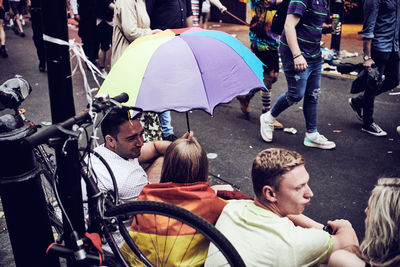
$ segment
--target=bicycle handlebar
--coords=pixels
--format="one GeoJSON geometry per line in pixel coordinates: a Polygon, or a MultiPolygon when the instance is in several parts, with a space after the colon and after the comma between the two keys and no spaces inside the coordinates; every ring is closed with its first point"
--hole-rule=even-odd
{"type": "MultiPolygon", "coordinates": [[[[56,124],[50,126],[45,129],[31,135],[25,138],[25,139],[31,146],[35,146],[39,144],[43,143],[49,138],[57,136],[60,131],[60,127],[68,129],[73,126],[71,125],[77,124],[79,125],[90,118],[89,112],[86,111],[82,113],[68,119],[63,122],[56,124]]],[[[112,99],[120,103],[128,102],[129,96],[125,93],[116,96],[112,99]]],[[[94,105],[96,113],[106,109],[109,105],[100,102],[94,105]]]]}
{"type": "Polygon", "coordinates": [[[124,103],[128,101],[129,99],[129,98],[128,94],[125,93],[121,93],[121,94],[114,97],[112,99],[120,103],[124,103]]]}

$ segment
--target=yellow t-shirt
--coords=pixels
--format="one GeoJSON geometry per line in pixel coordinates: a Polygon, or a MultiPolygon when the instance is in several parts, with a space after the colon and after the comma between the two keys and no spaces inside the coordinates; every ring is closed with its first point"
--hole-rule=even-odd
{"type": "MultiPolygon", "coordinates": [[[[270,211],[256,206],[252,200],[233,200],[227,205],[226,205],[216,224],[216,228],[221,231],[237,250],[247,267],[258,266],[280,266],[284,267],[289,266],[293,267],[298,266],[317,266],[325,260],[329,254],[333,246],[333,240],[329,233],[322,230],[297,227],[286,217],[282,218],[270,211]]],[[[221,253],[212,254],[217,250],[211,244],[205,266],[219,266],[219,263],[224,261],[223,257],[221,253]]]]}

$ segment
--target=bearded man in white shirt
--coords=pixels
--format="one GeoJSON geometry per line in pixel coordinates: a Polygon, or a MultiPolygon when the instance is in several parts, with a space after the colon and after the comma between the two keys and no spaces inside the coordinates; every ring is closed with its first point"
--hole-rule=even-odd
{"type": "MultiPolygon", "coordinates": [[[[140,122],[140,112],[131,118],[127,109],[120,109],[113,111],[106,116],[102,122],[101,127],[105,144],[94,149],[107,163],[110,167],[116,179],[118,189],[119,197],[122,203],[134,200],[136,200],[143,187],[150,182],[159,182],[161,174],[161,170],[163,162],[163,157],[171,141],[157,141],[144,143],[142,126],[140,122]],[[144,170],[140,164],[149,162],[149,166],[144,170]]],[[[109,191],[114,189],[111,177],[105,166],[98,157],[92,154],[87,159],[98,179],[98,186],[101,191],[109,191]]]]}

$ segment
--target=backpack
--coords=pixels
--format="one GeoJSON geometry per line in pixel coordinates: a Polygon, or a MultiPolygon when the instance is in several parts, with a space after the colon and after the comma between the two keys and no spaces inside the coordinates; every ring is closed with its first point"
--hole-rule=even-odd
{"type": "Polygon", "coordinates": [[[271,32],[272,32],[278,35],[281,35],[283,31],[286,18],[287,14],[288,6],[290,2],[290,0],[283,0],[281,4],[279,5],[275,14],[272,20],[271,28],[271,32]]]}

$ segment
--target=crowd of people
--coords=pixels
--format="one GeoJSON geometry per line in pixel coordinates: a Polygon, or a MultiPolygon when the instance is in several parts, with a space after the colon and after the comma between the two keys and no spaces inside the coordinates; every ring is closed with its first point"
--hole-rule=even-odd
{"type": "MultiPolygon", "coordinates": [[[[306,169],[304,157],[295,151],[278,148],[265,149],[255,156],[251,173],[254,199],[228,187],[234,193],[226,197],[226,187],[221,190],[208,184],[208,161],[206,153],[191,131],[178,138],[174,134],[170,113],[147,114],[147,123],[160,123],[161,133],[146,139],[144,133],[149,127],[141,123],[142,113],[134,113],[124,108],[109,113],[101,122],[104,145],[95,148],[95,152],[106,160],[114,174],[121,202],[148,200],[167,202],[187,209],[207,220],[223,233],[237,250],[247,266],[317,266],[324,263],[330,266],[400,266],[400,178],[380,178],[373,190],[366,209],[365,238],[360,244],[350,221],[340,219],[326,222],[334,231],[328,234],[324,225],[302,214],[314,195],[308,183],[310,176],[306,169]]],[[[280,37],[270,31],[272,15],[282,0],[250,0],[252,15],[249,34],[252,52],[264,63],[264,83],[267,91],[262,90],[262,113],[260,117],[260,135],[265,142],[272,142],[274,129],[284,128],[276,118],[288,108],[302,100],[306,131],[303,144],[308,147],[332,150],[337,145],[319,133],[317,126],[318,101],[321,81],[321,54],[320,45],[322,30],[329,12],[328,0],[299,0],[290,2],[284,30],[280,37]],[[278,78],[280,56],[289,89],[271,105],[271,88],[278,78]]],[[[70,0],[73,17],[79,22],[79,34],[82,39],[87,57],[98,66],[103,74],[107,76],[106,55],[111,52],[111,68],[129,44],[141,36],[155,34],[163,30],[193,26],[192,0],[70,0]]],[[[391,5],[384,1],[364,0],[364,66],[369,69],[375,63],[382,78],[381,82],[367,87],[362,95],[349,100],[349,104],[363,122],[362,131],[378,136],[386,136],[385,132],[373,121],[374,97],[398,85],[399,55],[400,5],[391,5]]],[[[24,37],[20,16],[23,12],[20,8],[21,0],[8,0],[9,7],[5,7],[6,0],[0,0],[0,26],[1,56],[6,57],[4,26],[4,12],[10,7],[14,15],[15,32],[24,37]]],[[[114,189],[112,177],[98,156],[94,154],[86,158],[87,163],[97,175],[99,190],[110,191],[114,189]]],[[[46,67],[40,23],[40,7],[31,9],[32,26],[39,59],[39,70],[44,72],[46,67]]],[[[204,252],[209,254],[204,266],[218,266],[221,255],[212,246],[204,252]]],[[[243,113],[250,113],[249,102],[258,90],[253,90],[251,94],[238,97],[243,113]]],[[[214,4],[222,13],[228,9],[218,0],[195,1],[207,11],[207,3],[214,4]]],[[[134,257],[125,244],[121,245],[125,256],[134,257]]],[[[131,235],[137,235],[134,221],[131,227],[131,235]]],[[[207,12],[203,13],[203,21],[207,22],[207,12]]],[[[151,259],[153,251],[148,251],[146,256],[151,259]]],[[[148,242],[141,237],[140,242],[148,242]]]]}
{"type": "MultiPolygon", "coordinates": [[[[310,204],[313,193],[308,184],[310,176],[305,167],[305,159],[298,152],[277,148],[265,149],[256,155],[252,168],[253,198],[237,192],[228,202],[222,193],[208,184],[208,160],[205,152],[191,131],[178,139],[174,134],[169,111],[159,114],[162,141],[156,137],[145,140],[143,134],[147,127],[140,122],[141,113],[129,117],[127,110],[123,109],[109,114],[102,122],[102,131],[105,144],[95,149],[109,164],[115,176],[121,201],[149,200],[167,202],[187,209],[206,219],[222,232],[237,250],[247,266],[317,266],[323,264],[330,266],[398,266],[400,262],[400,235],[399,231],[400,199],[400,179],[392,178],[379,179],[372,193],[366,211],[366,231],[364,241],[360,244],[350,222],[343,219],[328,221],[333,233],[326,232],[324,225],[302,214],[306,206],[310,204]]],[[[304,98],[303,107],[306,130],[304,146],[332,150],[337,145],[319,133],[317,126],[318,98],[321,90],[321,54],[320,45],[322,29],[330,26],[325,23],[329,12],[328,1],[303,0],[290,2],[284,30],[280,37],[270,31],[272,14],[281,1],[250,0],[253,17],[250,26],[251,49],[264,64],[264,83],[268,91],[262,91],[262,113],[260,117],[260,135],[265,142],[272,142],[274,129],[284,127],[276,119],[281,113],[304,98]],[[278,78],[280,56],[289,89],[271,105],[271,86],[278,78]]],[[[110,47],[112,67],[129,44],[141,36],[154,34],[163,30],[192,26],[194,21],[191,1],[131,0],[104,1],[103,12],[94,16],[90,27],[88,20],[89,3],[77,3],[80,22],[80,34],[84,42],[95,34],[103,39],[95,44],[95,49],[86,46],[87,55],[105,72],[105,56],[110,47]]],[[[370,27],[372,18],[365,18],[363,33],[364,43],[364,66],[369,69],[373,63],[377,65],[380,73],[386,77],[381,86],[377,84],[366,89],[364,94],[349,101],[350,105],[363,121],[362,131],[378,136],[387,135],[372,119],[374,97],[398,85],[398,64],[398,35],[393,34],[393,39],[382,44],[382,39],[388,40],[389,34],[382,34],[370,27]]],[[[112,178],[103,163],[93,154],[87,160],[96,173],[101,191],[113,190],[112,178]]],[[[197,252],[201,254],[209,253],[204,266],[218,266],[222,256],[211,245],[208,250],[197,252]]],[[[370,0],[365,0],[366,11],[384,9],[393,15],[394,9],[370,0]]],[[[257,90],[253,90],[249,95],[238,97],[244,114],[250,113],[249,102],[257,90]]],[[[132,237],[140,236],[139,242],[148,242],[136,226],[135,220],[129,230],[132,237]]],[[[133,264],[135,257],[126,244],[121,244],[123,253],[133,264]]],[[[223,12],[227,9],[220,2],[209,1],[223,12]]],[[[399,32],[398,23],[393,23],[391,32],[399,32]]],[[[144,252],[149,259],[155,256],[153,250],[144,252]]],[[[376,15],[374,19],[380,22],[384,21],[376,15]]],[[[174,256],[168,264],[174,266],[174,256]]],[[[400,22],[400,18],[394,17],[395,21],[400,22]]]]}
{"type": "MultiPolygon", "coordinates": [[[[181,138],[161,141],[143,142],[143,128],[137,117],[129,118],[125,110],[104,119],[102,127],[106,145],[96,148],[97,152],[107,159],[115,173],[122,201],[151,200],[166,202],[183,207],[206,219],[222,232],[237,250],[247,266],[317,266],[323,264],[330,266],[398,266],[400,262],[400,236],[399,232],[400,194],[400,178],[379,179],[372,193],[366,211],[366,231],[364,241],[360,244],[350,221],[340,219],[327,222],[333,232],[328,233],[325,226],[302,214],[306,206],[310,204],[313,193],[308,184],[310,176],[305,167],[305,159],[298,152],[277,148],[264,149],[253,160],[252,177],[254,198],[241,195],[227,201],[219,197],[219,193],[208,184],[208,162],[205,151],[192,133],[187,133],[181,138]],[[140,164],[150,161],[145,169],[140,164]]],[[[327,1],[290,1],[284,31],[280,38],[264,30],[271,26],[267,19],[272,17],[268,15],[280,1],[270,5],[263,1],[252,0],[253,18],[250,30],[251,49],[264,63],[264,83],[269,90],[278,77],[279,66],[278,61],[280,55],[289,90],[280,96],[271,108],[270,92],[262,92],[263,113],[260,117],[260,132],[264,141],[271,142],[273,138],[273,130],[282,126],[276,119],[280,113],[304,98],[303,108],[307,131],[304,140],[304,146],[330,150],[337,145],[318,132],[317,124],[318,97],[320,93],[321,71],[321,60],[320,41],[325,19],[329,13],[327,1]]],[[[170,13],[164,13],[167,7],[154,0],[143,2],[137,1],[133,10],[118,7],[118,0],[115,6],[113,48],[126,46],[139,36],[152,34],[165,29],[192,25],[189,3],[176,11],[173,20],[170,13]],[[130,26],[125,30],[123,23],[128,10],[137,28],[130,26]],[[145,9],[148,13],[138,12],[145,9]]],[[[358,107],[355,100],[350,100],[350,105],[364,121],[362,131],[382,137],[372,118],[374,96],[382,90],[396,86],[398,82],[389,76],[383,88],[376,86],[373,92],[366,90],[362,99],[367,99],[372,94],[372,99],[359,101],[372,106],[358,107]]],[[[379,46],[373,46],[379,33],[368,35],[368,22],[364,26],[364,67],[369,68],[373,62],[369,55],[375,49],[379,52],[379,46]]],[[[91,157],[92,165],[99,173],[99,187],[103,190],[112,190],[111,178],[102,164],[96,157],[91,157]]],[[[382,75],[389,60],[397,61],[394,55],[398,53],[398,38],[393,41],[389,51],[374,57],[377,61],[387,59],[380,68],[382,75]]],[[[218,266],[222,255],[214,251],[216,247],[210,246],[205,266],[218,266]]],[[[249,95],[239,97],[242,112],[249,113],[248,104],[255,91],[249,95]]],[[[122,244],[122,252],[134,263],[135,257],[126,244],[122,244]]],[[[134,221],[129,232],[133,236],[142,236],[134,221]]],[[[152,258],[154,251],[146,251],[147,258],[152,258]]],[[[398,73],[398,68],[391,68],[392,72],[398,73]]],[[[120,0],[126,4],[129,0],[120,0]]]]}
{"type": "MultiPolygon", "coordinates": [[[[379,178],[366,207],[365,238],[360,244],[350,221],[339,219],[327,222],[333,233],[328,233],[324,225],[302,214],[304,210],[310,203],[313,193],[309,185],[310,176],[305,167],[306,162],[303,156],[294,151],[278,148],[265,149],[255,156],[251,172],[254,199],[239,192],[230,197],[220,192],[227,192],[225,186],[222,191],[208,184],[208,171],[209,165],[206,153],[191,131],[173,142],[167,141],[143,142],[143,128],[139,120],[140,114],[131,115],[125,108],[111,112],[101,123],[105,145],[95,149],[109,164],[115,176],[121,201],[148,200],[165,202],[185,208],[206,219],[224,234],[236,249],[247,266],[316,266],[323,264],[330,266],[399,266],[400,262],[400,178],[379,178]],[[141,166],[145,162],[149,163],[145,169],[141,166]]],[[[92,166],[98,178],[99,188],[104,191],[114,190],[111,177],[104,165],[94,154],[88,158],[88,164],[92,166]]],[[[222,255],[211,246],[207,251],[197,251],[194,255],[208,253],[204,266],[219,266],[222,255]]],[[[142,227],[136,228],[139,224],[151,227],[151,223],[134,220],[130,229],[130,235],[140,242],[148,242],[142,227]]],[[[132,262],[136,262],[136,257],[126,244],[121,244],[121,252],[132,262]]],[[[149,259],[153,258],[156,248],[144,252],[149,259]]],[[[178,251],[170,258],[169,266],[174,266],[174,259],[180,256],[178,251]]],[[[198,244],[199,248],[204,248],[204,244],[198,244]]]]}
{"type": "Polygon", "coordinates": [[[15,34],[25,38],[25,34],[23,29],[23,25],[25,25],[25,21],[23,16],[28,14],[28,6],[31,2],[28,0],[0,0],[0,53],[3,58],[9,57],[5,46],[6,42],[6,36],[4,27],[5,27],[6,18],[6,14],[12,18],[7,19],[15,34]]]}
{"type": "MultiPolygon", "coordinates": [[[[322,62],[320,45],[322,33],[332,32],[336,34],[340,31],[341,23],[338,27],[334,27],[329,23],[329,1],[289,1],[284,29],[280,37],[272,29],[272,21],[277,8],[282,4],[282,0],[265,1],[261,0],[250,0],[250,4],[252,15],[249,34],[252,52],[264,63],[264,83],[268,91],[261,91],[262,103],[262,113],[260,117],[260,132],[262,139],[266,142],[272,142],[274,129],[283,129],[283,124],[275,120],[279,115],[291,106],[303,100],[303,110],[306,126],[306,134],[303,142],[305,146],[323,149],[332,149],[336,147],[335,142],[329,140],[318,132],[317,124],[318,104],[318,98],[321,93],[321,66],[322,62]],[[288,86],[287,92],[278,97],[271,109],[271,86],[277,80],[279,72],[279,56],[281,60],[288,86]]],[[[362,32],[364,57],[363,65],[369,71],[373,65],[378,69],[378,79],[374,82],[369,81],[360,95],[348,100],[351,107],[362,122],[361,130],[375,136],[384,136],[388,134],[373,120],[374,102],[376,96],[394,88],[399,84],[399,27],[400,23],[399,12],[399,6],[395,0],[383,3],[377,1],[363,1],[364,19],[362,32]]],[[[257,90],[252,90],[248,95],[237,96],[242,111],[247,117],[250,111],[249,102],[257,90]]]]}

